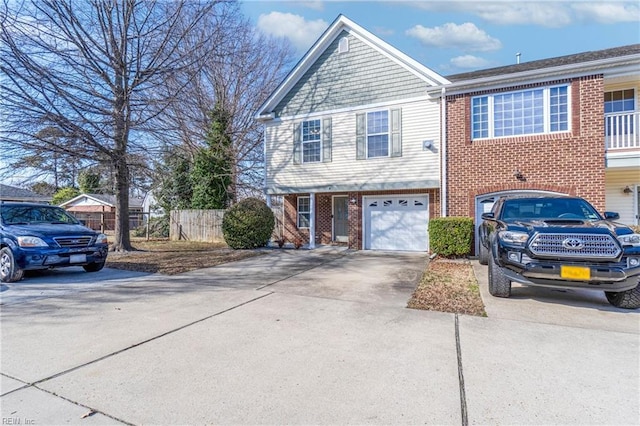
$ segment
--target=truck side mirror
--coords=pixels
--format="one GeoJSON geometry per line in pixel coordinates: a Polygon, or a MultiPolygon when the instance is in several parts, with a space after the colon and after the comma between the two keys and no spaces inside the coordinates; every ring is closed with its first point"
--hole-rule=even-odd
{"type": "Polygon", "coordinates": [[[481,215],[482,219],[486,219],[491,220],[495,218],[495,216],[493,212],[486,212],[488,213],[484,213],[481,215]]]}
{"type": "Polygon", "coordinates": [[[613,212],[605,211],[604,214],[605,220],[618,220],[620,217],[618,213],[617,212],[613,212]]]}

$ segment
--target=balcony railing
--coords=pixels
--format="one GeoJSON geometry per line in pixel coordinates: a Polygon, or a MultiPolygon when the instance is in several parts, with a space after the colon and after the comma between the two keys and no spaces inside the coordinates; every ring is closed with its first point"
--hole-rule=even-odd
{"type": "Polygon", "coordinates": [[[607,150],[617,150],[640,149],[640,112],[633,112],[629,113],[613,113],[605,114],[605,138],[607,150]]]}

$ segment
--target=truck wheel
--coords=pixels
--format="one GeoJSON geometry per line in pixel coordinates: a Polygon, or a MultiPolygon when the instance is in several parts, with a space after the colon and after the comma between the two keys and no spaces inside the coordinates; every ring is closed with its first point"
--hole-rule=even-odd
{"type": "Polygon", "coordinates": [[[481,243],[480,242],[479,247],[478,260],[481,265],[486,265],[488,264],[489,256],[488,249],[481,243]]]}
{"type": "Polygon", "coordinates": [[[606,297],[610,304],[617,307],[621,308],[630,309],[636,309],[640,308],[640,282],[635,288],[621,292],[605,292],[606,297]]]}
{"type": "Polygon", "coordinates": [[[105,262],[104,261],[102,262],[94,262],[83,266],[83,269],[87,272],[96,272],[101,270],[105,266],[105,262]]]}
{"type": "Polygon", "coordinates": [[[492,296],[507,298],[511,296],[511,281],[504,273],[503,269],[496,263],[492,252],[490,258],[488,261],[488,283],[489,291],[492,296]]]}
{"type": "Polygon", "coordinates": [[[12,252],[9,247],[5,247],[0,250],[0,281],[5,282],[15,282],[21,280],[25,271],[21,269],[17,266],[12,252]]]}

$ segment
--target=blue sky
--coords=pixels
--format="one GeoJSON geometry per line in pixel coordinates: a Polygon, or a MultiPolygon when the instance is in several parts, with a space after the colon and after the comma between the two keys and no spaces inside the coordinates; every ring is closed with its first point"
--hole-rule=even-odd
{"type": "Polygon", "coordinates": [[[626,45],[640,43],[640,1],[630,1],[408,1],[398,0],[376,1],[287,1],[246,0],[242,4],[243,11],[259,29],[270,35],[287,38],[295,49],[297,57],[301,57],[338,15],[343,14],[364,28],[433,70],[443,75],[513,64],[516,62],[516,54],[520,53],[522,62],[626,45]]]}

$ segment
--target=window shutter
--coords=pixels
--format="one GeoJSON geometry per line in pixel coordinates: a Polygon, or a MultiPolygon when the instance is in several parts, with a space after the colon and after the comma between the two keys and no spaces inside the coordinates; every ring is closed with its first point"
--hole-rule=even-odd
{"type": "Polygon", "coordinates": [[[356,159],[366,159],[366,113],[357,113],[356,116],[356,147],[357,151],[356,155],[356,159]]]}
{"type": "Polygon", "coordinates": [[[324,118],[322,122],[323,133],[322,136],[322,162],[332,162],[332,128],[331,126],[332,122],[330,117],[328,118],[324,118]]]}
{"type": "Polygon", "coordinates": [[[391,109],[390,131],[391,147],[391,157],[402,157],[402,148],[401,125],[401,109],[391,109]]]}
{"type": "Polygon", "coordinates": [[[301,123],[295,123],[294,126],[293,150],[293,164],[302,164],[302,155],[301,132],[301,123]]]}

